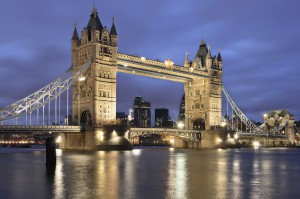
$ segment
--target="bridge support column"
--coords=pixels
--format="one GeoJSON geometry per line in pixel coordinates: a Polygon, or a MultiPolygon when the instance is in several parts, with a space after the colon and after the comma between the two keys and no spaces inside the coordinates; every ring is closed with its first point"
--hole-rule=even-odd
{"type": "Polygon", "coordinates": [[[55,170],[56,164],[56,145],[54,137],[50,137],[46,138],[46,165],[47,171],[49,171],[50,172],[55,170]]]}
{"type": "Polygon", "coordinates": [[[60,133],[61,139],[60,148],[66,150],[132,150],[132,145],[128,139],[123,136],[127,133],[127,127],[119,126],[113,126],[92,127],[86,127],[84,132],[72,133],[60,133]]]}

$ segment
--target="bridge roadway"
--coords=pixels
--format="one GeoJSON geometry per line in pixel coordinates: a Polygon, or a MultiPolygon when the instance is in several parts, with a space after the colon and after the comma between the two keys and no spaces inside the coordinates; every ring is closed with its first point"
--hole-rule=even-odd
{"type": "Polygon", "coordinates": [[[200,141],[201,139],[201,132],[197,130],[192,130],[176,129],[158,128],[131,128],[130,131],[130,137],[134,137],[151,134],[164,135],[168,135],[172,136],[189,141],[200,141]]]}
{"type": "Polygon", "coordinates": [[[184,67],[179,65],[176,65],[168,59],[166,63],[161,61],[153,60],[142,57],[120,53],[118,53],[117,58],[118,71],[120,72],[140,75],[150,77],[162,79],[179,82],[191,82],[194,76],[195,77],[209,78],[208,73],[204,71],[191,68],[184,67]]]}
{"type": "Polygon", "coordinates": [[[52,125],[48,126],[36,125],[0,125],[0,133],[24,133],[43,132],[48,132],[46,133],[53,132],[57,132],[55,133],[64,132],[79,132],[83,129],[79,126],[62,126],[52,125]]]}

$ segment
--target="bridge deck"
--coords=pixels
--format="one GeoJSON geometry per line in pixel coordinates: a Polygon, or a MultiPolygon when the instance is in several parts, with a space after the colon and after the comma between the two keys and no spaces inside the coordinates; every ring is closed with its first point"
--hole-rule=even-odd
{"type": "Polygon", "coordinates": [[[0,133],[24,133],[29,132],[27,133],[36,132],[79,132],[81,131],[81,127],[79,126],[51,126],[33,125],[0,125],[0,133]]]}
{"type": "Polygon", "coordinates": [[[118,71],[122,72],[127,73],[135,74],[145,76],[162,79],[179,82],[191,82],[194,77],[210,78],[207,72],[177,65],[173,65],[168,68],[164,62],[143,58],[136,56],[119,53],[118,52],[117,59],[118,71]]]}

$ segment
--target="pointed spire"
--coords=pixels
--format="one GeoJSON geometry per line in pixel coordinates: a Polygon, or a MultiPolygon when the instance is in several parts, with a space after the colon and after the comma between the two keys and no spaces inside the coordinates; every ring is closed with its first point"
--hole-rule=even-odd
{"type": "Polygon", "coordinates": [[[186,55],[184,63],[184,67],[189,67],[188,53],[188,51],[186,51],[186,55]]]}
{"type": "Polygon", "coordinates": [[[220,49],[219,47],[218,52],[217,61],[222,62],[222,57],[221,56],[220,49]]]}
{"type": "Polygon", "coordinates": [[[205,42],[203,37],[202,36],[202,40],[200,46],[201,47],[202,46],[206,46],[206,42],[205,42]]]}
{"type": "Polygon", "coordinates": [[[114,16],[112,19],[112,26],[110,31],[110,35],[117,35],[117,34],[114,21],[114,16]]]}
{"type": "Polygon", "coordinates": [[[94,4],[92,11],[91,12],[91,13],[89,21],[87,26],[88,34],[89,41],[91,38],[91,31],[93,30],[97,30],[101,32],[103,28],[102,24],[98,16],[98,13],[96,8],[94,4]]]}
{"type": "Polygon", "coordinates": [[[73,33],[72,40],[79,40],[79,38],[76,26],[76,22],[75,21],[74,28],[74,32],[73,33]]]}
{"type": "Polygon", "coordinates": [[[96,10],[95,4],[93,4],[93,8],[91,12],[91,15],[97,15],[98,13],[97,12],[97,8],[96,10]]]}

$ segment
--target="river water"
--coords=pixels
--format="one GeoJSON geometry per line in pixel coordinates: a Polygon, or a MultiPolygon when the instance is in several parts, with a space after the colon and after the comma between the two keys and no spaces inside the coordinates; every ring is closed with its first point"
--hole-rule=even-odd
{"type": "Polygon", "coordinates": [[[13,198],[27,199],[35,198],[39,199],[48,198],[68,198],[72,199],[81,198],[126,199],[183,199],[187,198],[196,199],[216,198],[220,199],[249,198],[257,199],[280,198],[289,199],[300,198],[300,149],[243,149],[209,150],[176,149],[165,147],[145,147],[137,148],[132,151],[90,152],[77,152],[57,150],[57,163],[55,173],[47,174],[45,167],[45,148],[37,148],[22,149],[14,148],[0,148],[0,198],[6,199],[13,198]]]}

